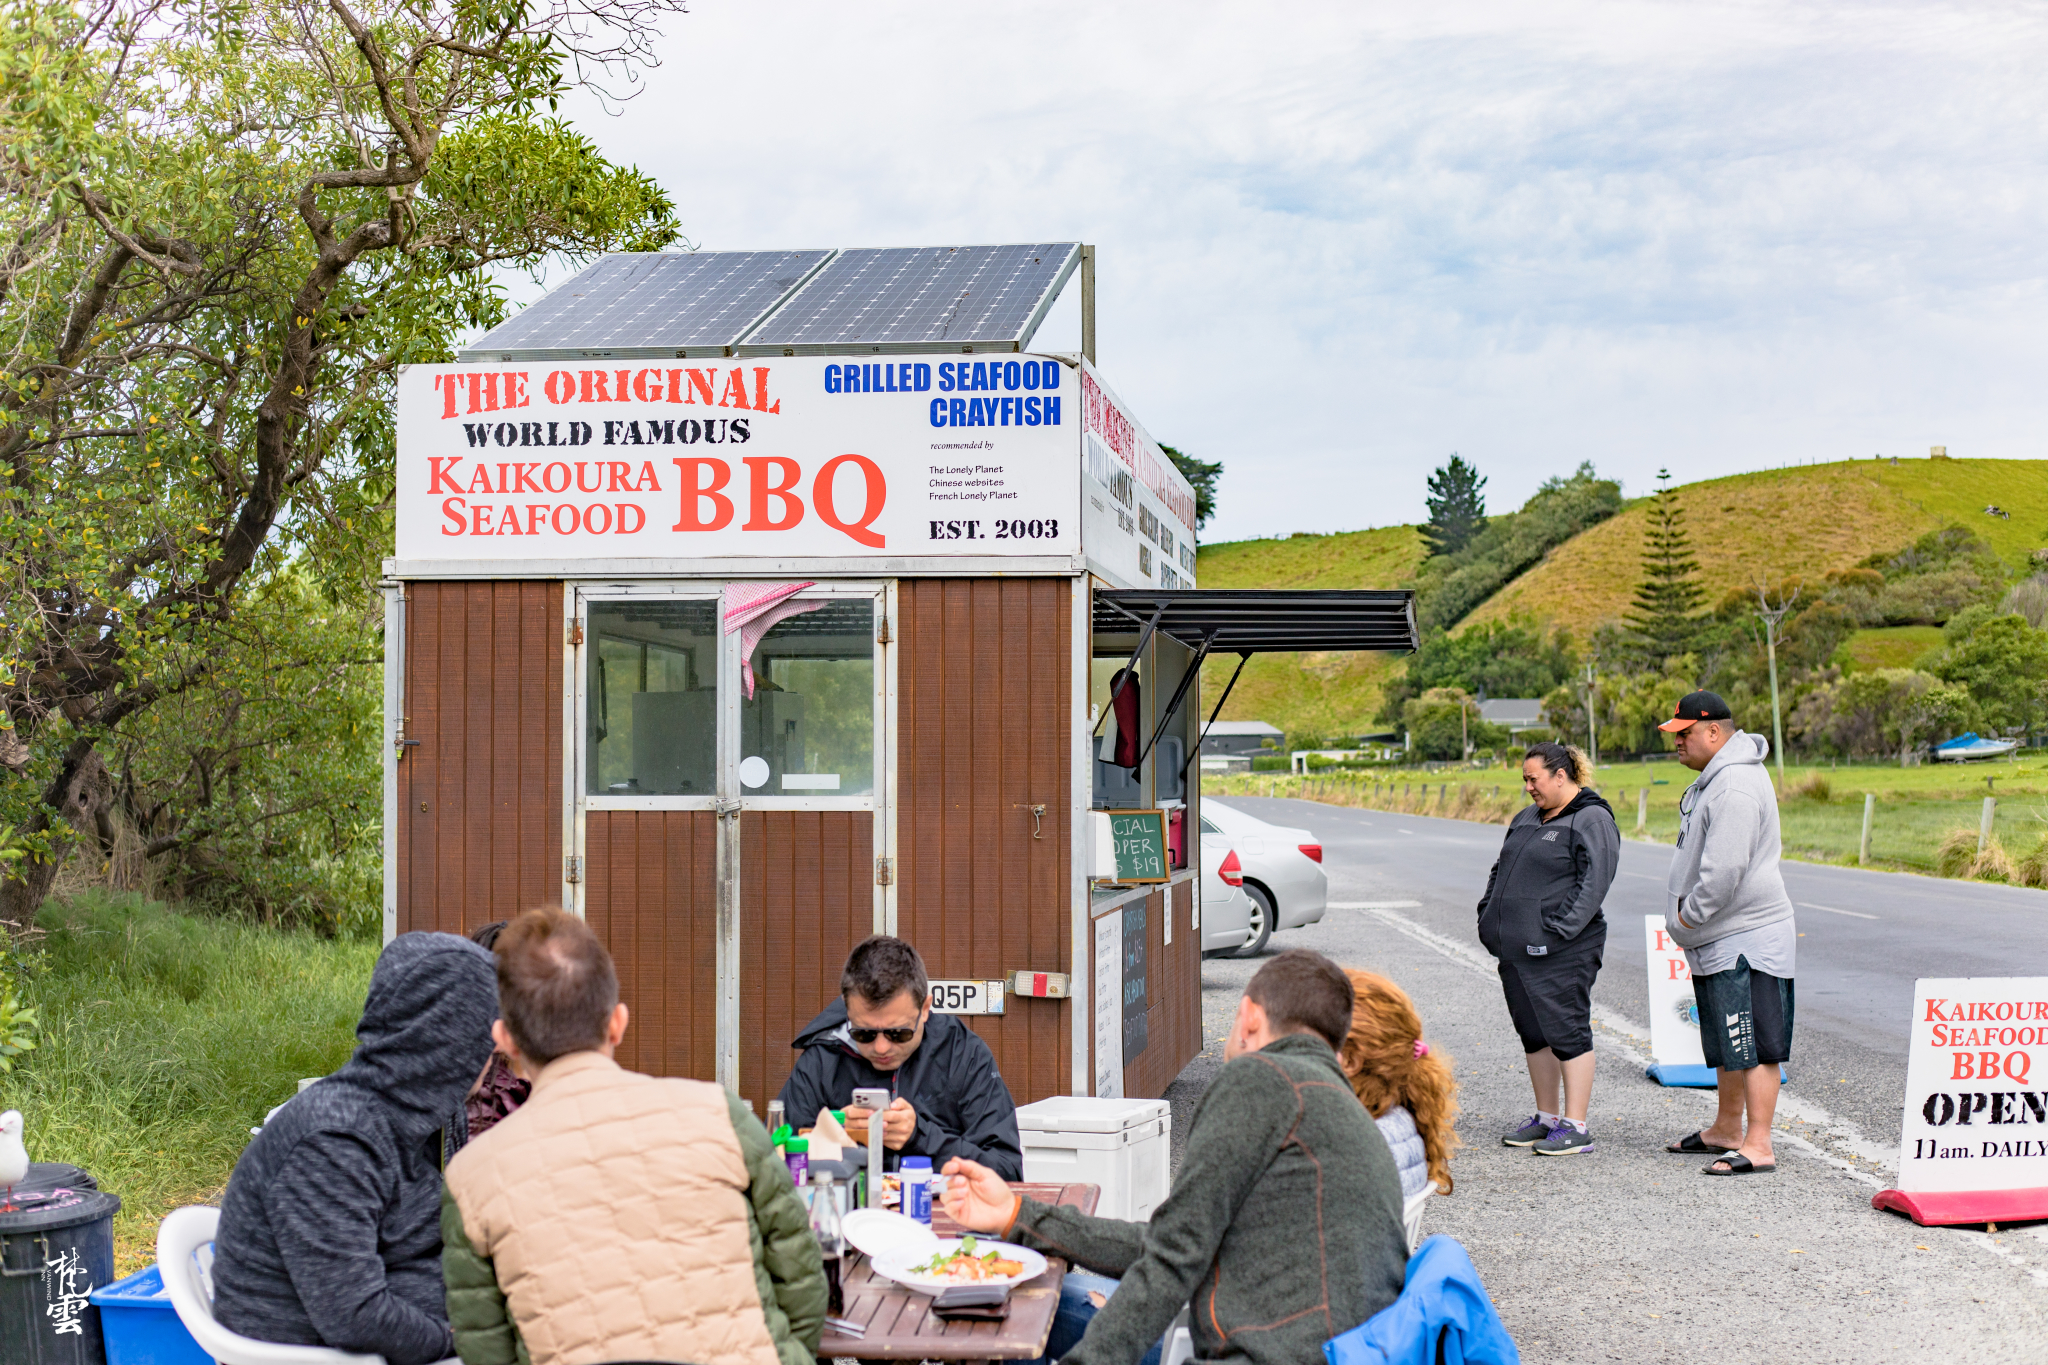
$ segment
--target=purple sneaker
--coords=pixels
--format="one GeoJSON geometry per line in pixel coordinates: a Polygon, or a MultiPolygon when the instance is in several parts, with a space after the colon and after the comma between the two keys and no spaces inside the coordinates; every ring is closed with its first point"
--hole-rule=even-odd
{"type": "Polygon", "coordinates": [[[1582,1129],[1567,1121],[1561,1120],[1550,1129],[1546,1137],[1530,1145],[1534,1154],[1556,1156],[1577,1154],[1592,1151],[1594,1144],[1587,1129],[1582,1129]]]}
{"type": "Polygon", "coordinates": [[[1501,1138],[1503,1145],[1514,1147],[1530,1147],[1549,1136],[1552,1130],[1551,1125],[1545,1122],[1540,1115],[1532,1114],[1516,1131],[1501,1138]]]}

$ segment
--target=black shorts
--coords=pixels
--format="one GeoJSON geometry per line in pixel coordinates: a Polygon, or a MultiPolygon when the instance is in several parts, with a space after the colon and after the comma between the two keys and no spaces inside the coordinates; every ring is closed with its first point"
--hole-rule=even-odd
{"type": "Polygon", "coordinates": [[[1499,963],[1499,971],[1511,1019],[1526,1054],[1549,1048],[1559,1060],[1569,1060],[1592,1050],[1590,992],[1602,964],[1603,941],[1576,952],[1538,965],[1499,963]]]}
{"type": "Polygon", "coordinates": [[[1781,1064],[1789,1060],[1794,1020],[1794,981],[1750,969],[1747,957],[1739,954],[1735,965],[1723,971],[1693,978],[1703,1055],[1707,1066],[1723,1070],[1745,1070],[1762,1064],[1781,1064]]]}

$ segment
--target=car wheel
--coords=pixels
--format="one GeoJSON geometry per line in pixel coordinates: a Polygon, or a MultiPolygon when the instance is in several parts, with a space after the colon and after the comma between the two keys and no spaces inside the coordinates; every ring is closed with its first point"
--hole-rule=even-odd
{"type": "Polygon", "coordinates": [[[1232,951],[1231,955],[1240,958],[1254,957],[1263,951],[1269,941],[1276,916],[1276,910],[1269,893],[1247,881],[1243,887],[1250,903],[1247,934],[1244,944],[1232,951]]]}

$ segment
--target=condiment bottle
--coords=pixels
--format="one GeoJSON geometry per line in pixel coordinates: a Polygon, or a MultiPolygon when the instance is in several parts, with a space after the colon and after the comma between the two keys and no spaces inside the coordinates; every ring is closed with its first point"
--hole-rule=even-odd
{"type": "Polygon", "coordinates": [[[928,1225],[932,1222],[931,1196],[933,1169],[930,1157],[903,1157],[898,1170],[900,1186],[901,1214],[928,1225]]]}
{"type": "Polygon", "coordinates": [[[821,1169],[812,1176],[810,1210],[811,1227],[820,1249],[828,1285],[828,1314],[836,1316],[844,1312],[844,1294],[842,1278],[842,1263],[844,1246],[841,1220],[833,1194],[831,1177],[821,1169]]]}
{"type": "Polygon", "coordinates": [[[784,1155],[793,1181],[799,1188],[806,1183],[808,1168],[809,1139],[792,1137],[784,1142],[784,1155]]]}

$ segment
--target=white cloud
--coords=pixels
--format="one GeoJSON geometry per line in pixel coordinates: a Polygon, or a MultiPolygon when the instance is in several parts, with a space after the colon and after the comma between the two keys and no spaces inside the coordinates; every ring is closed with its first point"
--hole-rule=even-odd
{"type": "Polygon", "coordinates": [[[1101,248],[1100,348],[1106,372],[1157,437],[1228,465],[1212,539],[1419,518],[1425,473],[1456,448],[1488,474],[1496,511],[1587,457],[1640,493],[1666,462],[1690,478],[1804,459],[1919,453],[2038,457],[2048,408],[2043,161],[2048,12],[2021,5],[1693,3],[1341,5],[800,3],[703,0],[663,38],[664,65],[619,118],[573,104],[581,128],[671,190],[689,236],[715,249],[1081,238],[1101,248]]]}

